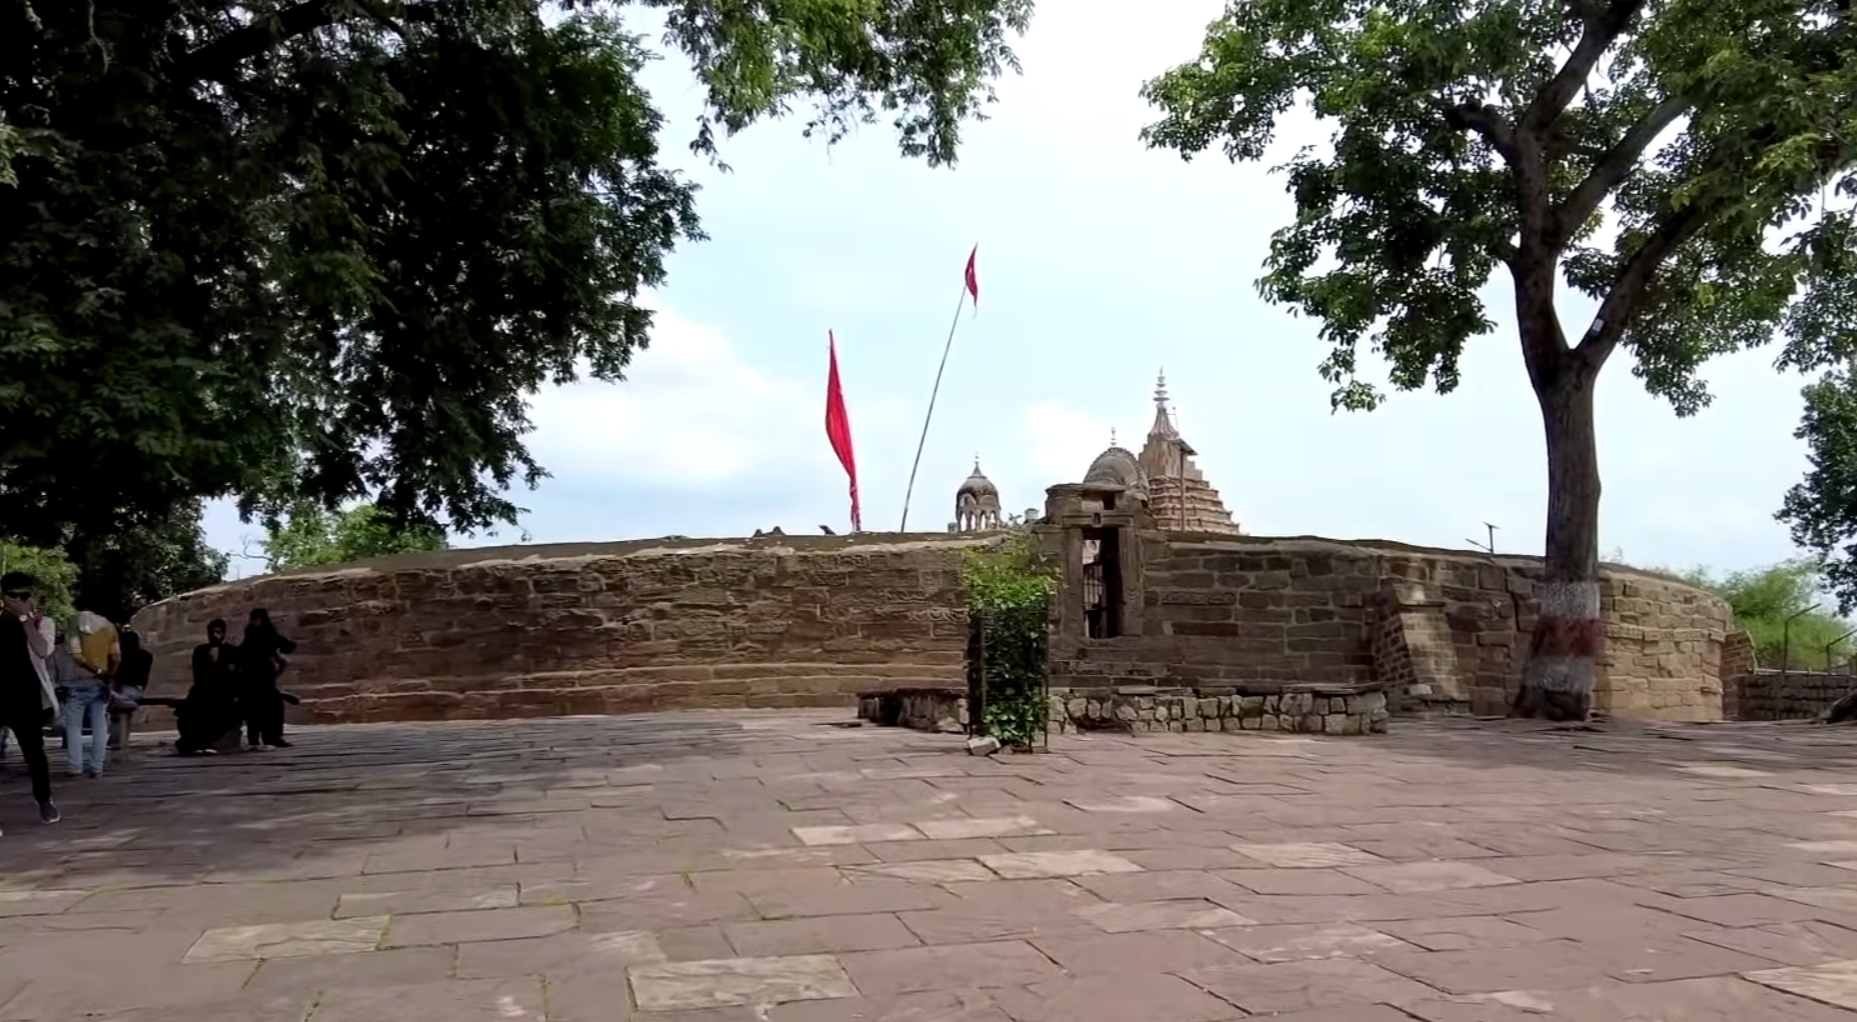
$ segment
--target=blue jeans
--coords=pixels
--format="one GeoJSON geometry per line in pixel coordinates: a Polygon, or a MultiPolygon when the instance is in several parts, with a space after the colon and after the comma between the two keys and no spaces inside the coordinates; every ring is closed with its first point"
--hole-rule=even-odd
{"type": "Polygon", "coordinates": [[[82,737],[82,731],[87,717],[92,732],[89,771],[101,774],[106,760],[109,737],[108,710],[110,699],[107,685],[73,686],[67,693],[63,709],[63,719],[65,735],[65,750],[68,768],[75,773],[86,769],[82,737]]]}

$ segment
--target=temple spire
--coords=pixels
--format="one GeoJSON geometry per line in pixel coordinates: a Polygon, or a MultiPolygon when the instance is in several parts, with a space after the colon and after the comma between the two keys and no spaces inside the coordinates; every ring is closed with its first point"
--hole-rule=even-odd
{"type": "Polygon", "coordinates": [[[1178,433],[1169,415],[1168,406],[1169,397],[1163,368],[1158,376],[1154,397],[1156,405],[1156,416],[1148,437],[1165,439],[1178,437],[1178,433]]]}
{"type": "Polygon", "coordinates": [[[1163,529],[1230,535],[1242,533],[1216,490],[1206,480],[1194,460],[1196,452],[1182,437],[1172,412],[1163,368],[1158,376],[1154,394],[1156,409],[1154,423],[1138,459],[1139,468],[1146,482],[1147,504],[1156,523],[1163,529]]]}

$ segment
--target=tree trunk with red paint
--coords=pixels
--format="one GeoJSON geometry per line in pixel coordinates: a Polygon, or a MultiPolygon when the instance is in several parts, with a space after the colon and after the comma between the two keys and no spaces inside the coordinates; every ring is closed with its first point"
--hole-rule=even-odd
{"type": "Polygon", "coordinates": [[[1544,423],[1548,470],[1548,504],[1543,575],[1536,589],[1537,619],[1519,693],[1512,707],[1512,715],[1562,721],[1585,720],[1590,713],[1598,660],[1604,643],[1598,572],[1598,520],[1601,491],[1594,418],[1594,388],[1599,370],[1570,351],[1560,350],[1551,371],[1535,374],[1536,392],[1544,423]]]}

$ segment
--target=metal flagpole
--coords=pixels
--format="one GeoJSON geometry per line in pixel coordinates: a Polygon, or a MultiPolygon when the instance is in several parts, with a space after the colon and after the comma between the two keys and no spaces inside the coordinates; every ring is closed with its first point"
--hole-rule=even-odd
{"type": "Polygon", "coordinates": [[[899,532],[906,532],[907,516],[919,465],[943,373],[959,320],[959,314],[968,298],[968,286],[964,277],[961,286],[960,295],[931,392],[931,396],[909,479],[899,532]]]}

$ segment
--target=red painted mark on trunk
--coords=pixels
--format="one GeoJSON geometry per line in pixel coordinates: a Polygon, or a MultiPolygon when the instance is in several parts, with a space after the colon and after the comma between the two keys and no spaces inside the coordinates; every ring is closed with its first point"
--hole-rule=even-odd
{"type": "Polygon", "coordinates": [[[1535,656],[1597,657],[1602,650],[1604,638],[1603,620],[1596,618],[1568,618],[1543,616],[1539,618],[1532,646],[1535,656]]]}

